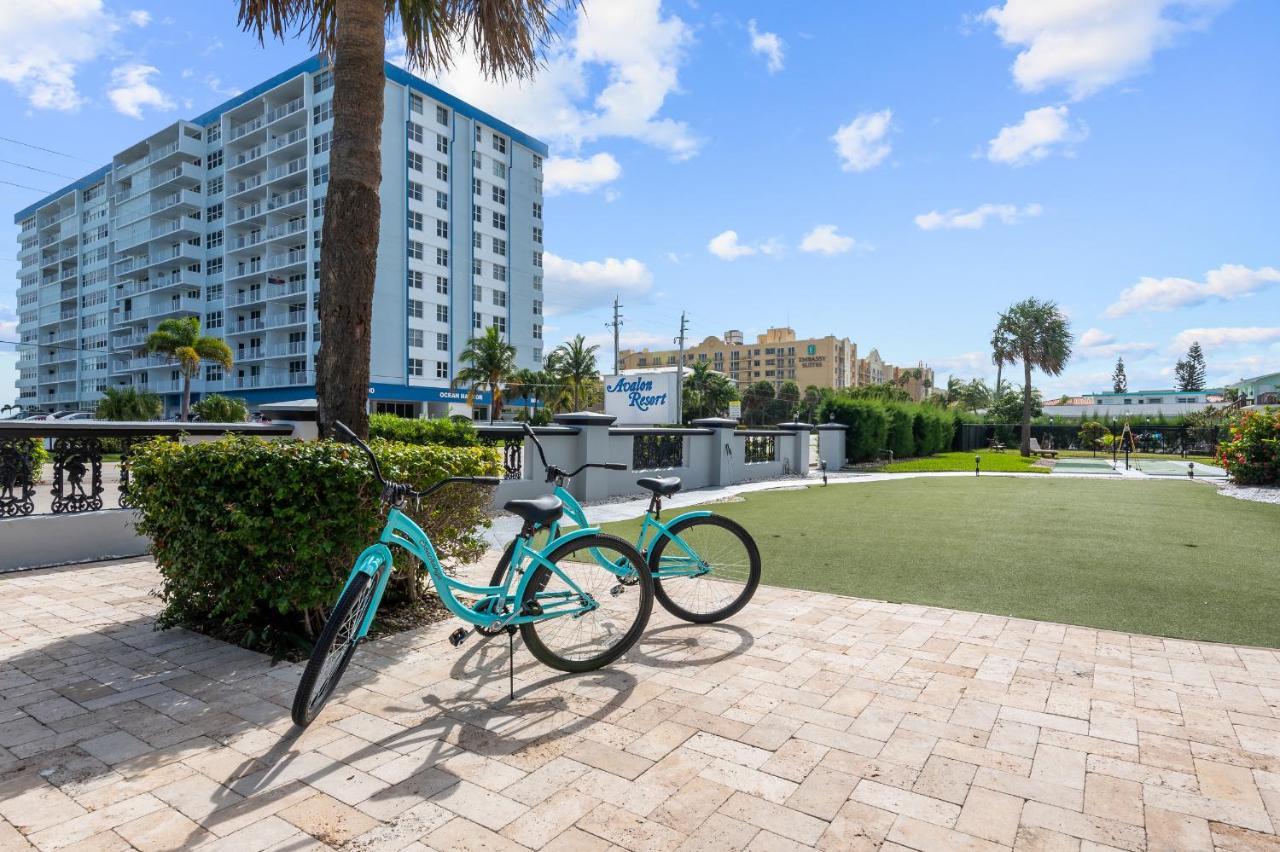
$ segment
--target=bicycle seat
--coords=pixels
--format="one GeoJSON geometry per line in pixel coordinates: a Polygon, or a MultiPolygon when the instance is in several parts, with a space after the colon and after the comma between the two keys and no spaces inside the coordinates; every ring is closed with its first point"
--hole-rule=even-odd
{"type": "Polygon", "coordinates": [[[529,499],[523,499],[511,500],[504,505],[504,510],[521,517],[524,521],[541,526],[547,526],[559,519],[563,513],[563,503],[559,498],[552,495],[548,495],[529,499]]]}
{"type": "Polygon", "coordinates": [[[637,480],[637,485],[647,489],[660,496],[669,496],[678,492],[681,488],[682,483],[680,477],[651,477],[649,478],[642,478],[637,480]]]}

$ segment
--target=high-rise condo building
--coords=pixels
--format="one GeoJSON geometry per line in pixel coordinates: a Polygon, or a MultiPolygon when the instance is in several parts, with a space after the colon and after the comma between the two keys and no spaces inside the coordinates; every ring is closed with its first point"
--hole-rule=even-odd
{"type": "MultiPolygon", "coordinates": [[[[19,227],[19,402],[29,409],[93,408],[108,386],[129,386],[163,395],[169,412],[176,408],[182,381],[175,365],[141,350],[149,333],[166,317],[198,316],[206,333],[225,338],[235,358],[231,371],[205,365],[192,394],[221,393],[246,399],[251,405],[312,397],[320,330],[317,311],[321,238],[332,132],[332,75],[323,59],[315,56],[190,121],[179,121],[115,154],[110,163],[16,214],[19,227]]],[[[466,393],[449,387],[467,340],[493,325],[517,348],[520,367],[537,367],[542,361],[543,143],[388,63],[382,136],[381,227],[373,310],[370,394],[375,409],[408,414],[458,414],[466,393]]]]}

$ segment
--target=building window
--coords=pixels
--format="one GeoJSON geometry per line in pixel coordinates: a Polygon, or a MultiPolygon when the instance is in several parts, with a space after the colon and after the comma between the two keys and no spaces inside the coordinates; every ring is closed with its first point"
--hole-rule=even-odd
{"type": "Polygon", "coordinates": [[[408,346],[415,348],[423,348],[425,336],[423,329],[416,329],[410,328],[408,335],[408,346]]]}
{"type": "Polygon", "coordinates": [[[478,276],[482,274],[482,261],[479,259],[473,258],[472,263],[472,271],[474,276],[478,276]]]}
{"type": "Polygon", "coordinates": [[[408,166],[410,170],[421,172],[423,171],[423,159],[422,155],[414,152],[408,152],[408,166]]]}
{"type": "Polygon", "coordinates": [[[505,163],[495,160],[494,160],[492,169],[494,176],[504,180],[506,179],[506,167],[505,163]]]}
{"type": "Polygon", "coordinates": [[[498,264],[493,264],[492,273],[492,277],[496,280],[506,282],[506,267],[498,264]]]}
{"type": "Polygon", "coordinates": [[[313,186],[318,187],[327,184],[329,177],[329,164],[327,163],[313,169],[313,186]]]}
{"type": "Polygon", "coordinates": [[[449,320],[448,310],[448,306],[444,305],[436,305],[436,318],[438,322],[447,324],[449,320]]]}
{"type": "Polygon", "coordinates": [[[533,241],[539,244],[543,243],[543,229],[539,226],[535,226],[532,230],[533,241]]]}
{"type": "Polygon", "coordinates": [[[442,163],[436,163],[436,173],[437,179],[443,182],[448,182],[448,166],[442,163]]]}
{"type": "Polygon", "coordinates": [[[223,191],[224,180],[222,176],[210,177],[206,185],[206,191],[208,195],[220,195],[223,191]]]}
{"type": "Polygon", "coordinates": [[[422,377],[424,374],[424,364],[423,359],[415,358],[408,358],[408,374],[412,377],[422,377]]]}
{"type": "Polygon", "coordinates": [[[536,274],[533,278],[533,289],[540,292],[542,289],[542,276],[536,274]]]}
{"type": "Polygon", "coordinates": [[[408,227],[412,230],[423,230],[424,226],[422,213],[410,210],[407,215],[407,219],[408,227]]]}
{"type": "Polygon", "coordinates": [[[326,70],[316,73],[313,77],[313,93],[319,93],[327,89],[333,85],[333,75],[331,70],[326,70]]]}
{"type": "Polygon", "coordinates": [[[438,247],[436,250],[436,265],[444,267],[448,267],[449,263],[449,254],[448,249],[438,247]]]}
{"type": "Polygon", "coordinates": [[[447,295],[449,290],[448,278],[444,276],[436,276],[436,291],[438,294],[447,295]]]}
{"type": "Polygon", "coordinates": [[[435,374],[437,379],[449,379],[449,366],[448,362],[438,361],[436,363],[436,370],[435,374]]]}
{"type": "Polygon", "coordinates": [[[437,105],[436,110],[436,117],[437,123],[447,127],[449,123],[449,112],[447,108],[437,105]]]}
{"type": "Polygon", "coordinates": [[[534,219],[542,219],[542,204],[538,202],[534,202],[532,206],[533,208],[532,214],[534,219]]]}
{"type": "Polygon", "coordinates": [[[408,313],[409,317],[421,319],[424,315],[423,301],[414,299],[408,299],[408,313]]]}
{"type": "Polygon", "coordinates": [[[213,222],[219,220],[223,217],[223,203],[217,203],[206,208],[206,222],[213,222]]]}
{"type": "Polygon", "coordinates": [[[206,273],[212,275],[223,272],[223,258],[219,257],[208,259],[206,266],[206,273]]]}
{"type": "Polygon", "coordinates": [[[447,137],[438,133],[436,136],[436,151],[443,154],[449,154],[449,141],[447,137]]]}
{"type": "Polygon", "coordinates": [[[492,292],[492,301],[495,306],[502,307],[506,307],[507,303],[507,295],[505,290],[497,289],[495,288],[492,292]]]}
{"type": "Polygon", "coordinates": [[[205,328],[209,330],[218,329],[223,327],[223,311],[214,311],[206,314],[205,328]]]}
{"type": "Polygon", "coordinates": [[[506,323],[506,318],[501,316],[494,316],[492,319],[492,326],[497,329],[498,329],[499,333],[505,336],[507,330],[506,323]]]}
{"type": "Polygon", "coordinates": [[[409,107],[411,112],[421,114],[423,113],[424,104],[423,99],[421,96],[414,93],[409,93],[409,107]]]}
{"type": "Polygon", "coordinates": [[[318,218],[323,217],[327,195],[322,195],[312,200],[312,213],[313,217],[318,218]]]}
{"type": "Polygon", "coordinates": [[[215,382],[223,380],[223,370],[221,365],[214,364],[206,366],[204,379],[208,382],[215,382]]]}
{"type": "Polygon", "coordinates": [[[448,351],[448,334],[443,332],[436,332],[436,348],[441,351],[448,351]]]}
{"type": "Polygon", "coordinates": [[[542,315],[542,300],[533,300],[532,307],[532,313],[535,315],[542,315]]]}
{"type": "Polygon", "coordinates": [[[482,164],[483,158],[479,151],[473,151],[473,155],[472,159],[473,163],[473,168],[478,169],[482,169],[482,164]]]}
{"type": "Polygon", "coordinates": [[[208,249],[219,247],[223,245],[223,230],[217,230],[207,234],[205,247],[208,249]]]}
{"type": "Polygon", "coordinates": [[[445,239],[449,239],[449,226],[447,221],[439,218],[436,222],[436,236],[445,239]]]}
{"type": "Polygon", "coordinates": [[[408,181],[408,195],[411,200],[422,201],[423,199],[423,185],[413,181],[408,181]]]}
{"type": "Polygon", "coordinates": [[[483,328],[483,319],[480,313],[474,311],[473,316],[473,328],[478,330],[483,328]]]}
{"type": "Polygon", "coordinates": [[[533,251],[533,264],[535,268],[543,268],[543,253],[540,251],[533,251]]]}
{"type": "Polygon", "coordinates": [[[478,224],[483,222],[483,208],[477,205],[473,207],[473,221],[478,224]]]}
{"type": "Polygon", "coordinates": [[[482,239],[482,234],[479,232],[473,232],[473,248],[477,250],[481,250],[483,246],[482,239]]]}
{"type": "Polygon", "coordinates": [[[421,125],[411,121],[412,122],[408,122],[408,138],[412,141],[422,143],[423,141],[423,128],[421,125]]]}
{"type": "Polygon", "coordinates": [[[216,124],[206,128],[206,141],[211,144],[220,141],[221,135],[221,128],[220,124],[216,124]]]}
{"type": "Polygon", "coordinates": [[[491,196],[493,201],[498,204],[506,206],[506,193],[504,188],[494,185],[492,188],[492,192],[491,196]]]}
{"type": "Polygon", "coordinates": [[[492,211],[492,226],[496,229],[504,231],[506,230],[506,218],[505,214],[499,213],[496,211],[492,211]]]}
{"type": "Polygon", "coordinates": [[[478,178],[473,177],[473,193],[478,196],[483,195],[483,182],[478,178]]]}
{"type": "Polygon", "coordinates": [[[208,155],[207,164],[207,170],[213,170],[222,166],[223,160],[223,152],[221,148],[208,155]]]}
{"type": "Polygon", "coordinates": [[[410,258],[422,260],[424,256],[424,247],[422,242],[410,240],[408,243],[408,254],[410,258]]]}
{"type": "Polygon", "coordinates": [[[492,243],[492,249],[494,253],[500,256],[506,256],[506,240],[498,238],[493,238],[492,243]]]}
{"type": "Polygon", "coordinates": [[[216,285],[211,285],[206,288],[206,301],[216,301],[222,299],[223,295],[223,284],[214,284],[216,285]]]}
{"type": "Polygon", "coordinates": [[[313,107],[313,124],[319,124],[332,118],[332,100],[325,100],[313,107]]]}
{"type": "Polygon", "coordinates": [[[507,143],[506,138],[495,133],[492,137],[492,148],[500,153],[506,154],[507,149],[507,143]]]}
{"type": "Polygon", "coordinates": [[[438,209],[444,210],[448,210],[448,196],[446,192],[438,191],[436,193],[436,205],[438,209]]]}
{"type": "Polygon", "coordinates": [[[407,274],[407,283],[409,288],[414,289],[423,289],[423,273],[418,270],[409,270],[407,274]]]}
{"type": "Polygon", "coordinates": [[[319,155],[330,150],[332,138],[332,131],[326,131],[313,138],[313,155],[319,155]]]}

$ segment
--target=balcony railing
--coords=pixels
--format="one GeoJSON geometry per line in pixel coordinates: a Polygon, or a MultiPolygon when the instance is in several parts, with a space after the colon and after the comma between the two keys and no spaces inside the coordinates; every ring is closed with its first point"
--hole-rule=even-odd
{"type": "Polygon", "coordinates": [[[288,115],[301,110],[304,106],[304,97],[298,97],[269,111],[267,117],[268,123],[273,122],[288,115]]]}
{"type": "Polygon", "coordinates": [[[231,127],[228,136],[229,140],[235,140],[240,138],[245,135],[263,127],[265,123],[264,117],[260,115],[241,124],[231,127]]]}

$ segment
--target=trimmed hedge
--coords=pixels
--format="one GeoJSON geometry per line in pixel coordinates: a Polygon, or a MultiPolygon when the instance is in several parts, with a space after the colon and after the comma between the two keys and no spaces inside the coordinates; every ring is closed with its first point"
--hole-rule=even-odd
{"type": "MultiPolygon", "coordinates": [[[[276,655],[308,647],[361,550],[376,540],[384,522],[379,503],[380,491],[361,451],[337,442],[268,441],[239,436],[183,446],[160,438],[135,447],[132,457],[131,497],[139,510],[138,531],[151,539],[151,548],[162,576],[160,627],[183,626],[276,655]]],[[[489,525],[485,510],[492,493],[488,489],[462,484],[450,487],[419,509],[409,504],[403,509],[429,533],[442,561],[472,562],[485,552],[480,530],[489,525]]],[[[404,445],[375,440],[370,443],[386,475],[420,489],[449,475],[500,475],[500,457],[495,449],[404,445]]],[[[426,578],[412,558],[397,549],[393,585],[397,594],[416,600],[426,578]]]]}
{"type": "Polygon", "coordinates": [[[1229,438],[1218,446],[1218,458],[1235,483],[1246,485],[1266,485],[1280,483],[1280,409],[1268,408],[1262,411],[1253,410],[1245,411],[1234,417],[1229,426],[1229,438]]]}
{"type": "Polygon", "coordinates": [[[460,418],[412,419],[389,414],[372,414],[369,419],[369,437],[420,445],[436,445],[454,447],[472,447],[481,445],[478,434],[470,420],[460,418]]]}
{"type": "Polygon", "coordinates": [[[873,399],[836,395],[824,401],[819,410],[819,422],[838,422],[848,427],[846,434],[846,457],[849,462],[875,461],[883,450],[892,450],[895,459],[925,456],[950,450],[958,419],[953,412],[935,406],[909,403],[885,402],[873,399]]]}

